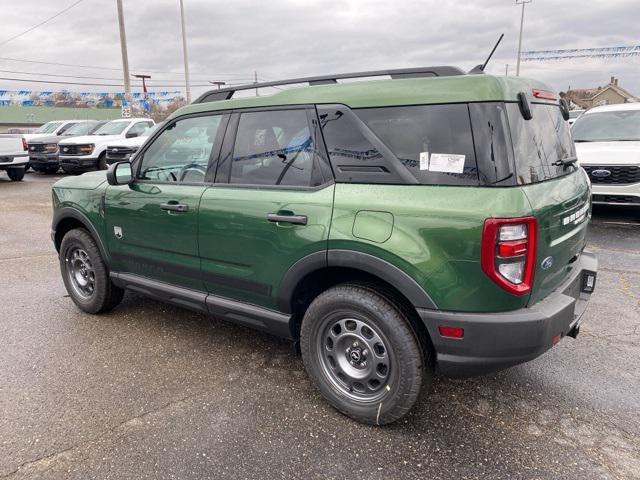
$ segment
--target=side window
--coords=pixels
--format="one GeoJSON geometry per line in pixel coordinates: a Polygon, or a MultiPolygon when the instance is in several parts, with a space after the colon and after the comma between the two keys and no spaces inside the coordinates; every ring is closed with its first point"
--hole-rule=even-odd
{"type": "Polygon", "coordinates": [[[57,134],[60,135],[61,135],[70,128],[77,124],[75,123],[69,123],[60,128],[57,134]]]}
{"type": "Polygon", "coordinates": [[[127,137],[131,138],[134,137],[140,136],[140,135],[147,127],[147,122],[138,122],[131,127],[127,133],[127,137]]]}
{"type": "Polygon", "coordinates": [[[318,172],[316,172],[315,147],[305,109],[241,113],[232,158],[229,183],[238,184],[298,186],[320,185],[321,181],[317,181],[318,172]]]}
{"type": "Polygon", "coordinates": [[[354,112],[392,152],[405,169],[421,184],[444,185],[478,185],[478,176],[468,108],[466,104],[448,104],[442,105],[402,106],[358,109],[354,112]]]}
{"type": "Polygon", "coordinates": [[[145,180],[154,180],[166,182],[191,183],[197,183],[204,182],[212,151],[219,142],[223,132],[221,127],[223,115],[212,115],[187,118],[177,121],[166,128],[143,153],[138,178],[145,180]]]}

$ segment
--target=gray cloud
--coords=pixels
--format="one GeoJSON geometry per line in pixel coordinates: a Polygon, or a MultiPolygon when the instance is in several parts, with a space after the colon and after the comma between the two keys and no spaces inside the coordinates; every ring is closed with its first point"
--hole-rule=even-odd
{"type": "MultiPolygon", "coordinates": [[[[262,80],[334,72],[453,63],[466,70],[483,61],[501,31],[506,35],[489,68],[490,73],[503,74],[508,63],[513,74],[515,68],[520,9],[513,2],[505,0],[445,1],[422,0],[370,1],[306,0],[236,1],[185,0],[191,71],[194,85],[206,84],[208,80],[227,80],[234,83],[249,81],[255,69],[262,80]]],[[[640,13],[636,0],[594,1],[535,1],[526,7],[524,50],[610,46],[636,44],[640,13]]],[[[1,47],[0,56],[58,62],[120,67],[120,55],[115,0],[86,0],[72,10],[42,27],[1,47]]],[[[182,72],[182,57],[178,0],[125,0],[126,25],[132,73],[167,72],[173,73],[152,73],[151,86],[179,82],[182,72]]],[[[611,75],[619,76],[621,85],[640,95],[640,57],[618,60],[574,60],[563,62],[523,63],[521,73],[547,82],[557,89],[605,84],[611,75]]],[[[21,0],[2,0],[3,26],[0,41],[25,29],[68,5],[70,1],[21,0]]],[[[119,70],[95,70],[12,62],[0,60],[0,69],[121,78],[119,70]]],[[[24,87],[43,88],[47,85],[35,86],[0,80],[0,88],[24,87]]],[[[193,87],[195,96],[208,87],[193,87]]],[[[72,91],[89,87],[69,86],[72,91]]]]}

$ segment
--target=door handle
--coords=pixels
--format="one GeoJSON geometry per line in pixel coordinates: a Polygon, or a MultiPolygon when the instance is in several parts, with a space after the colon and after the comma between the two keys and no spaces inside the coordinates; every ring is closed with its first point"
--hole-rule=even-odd
{"type": "Polygon", "coordinates": [[[269,222],[277,222],[294,224],[305,225],[307,224],[307,215],[285,215],[274,213],[270,213],[266,215],[269,222]]]}
{"type": "Polygon", "coordinates": [[[163,210],[168,211],[179,212],[181,213],[186,212],[189,210],[189,206],[186,204],[181,204],[175,201],[168,201],[170,202],[160,204],[160,208],[163,210]]]}

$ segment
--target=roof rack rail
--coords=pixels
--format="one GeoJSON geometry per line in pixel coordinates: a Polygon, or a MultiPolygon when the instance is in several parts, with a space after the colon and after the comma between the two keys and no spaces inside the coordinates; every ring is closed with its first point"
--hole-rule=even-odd
{"type": "Polygon", "coordinates": [[[379,70],[339,74],[297,78],[277,81],[255,83],[213,90],[206,92],[194,101],[195,104],[231,99],[237,91],[294,84],[307,83],[311,86],[318,85],[334,84],[340,79],[360,78],[382,76],[389,76],[393,79],[466,75],[465,72],[456,67],[448,66],[434,66],[432,67],[423,67],[400,69],[379,70]]]}

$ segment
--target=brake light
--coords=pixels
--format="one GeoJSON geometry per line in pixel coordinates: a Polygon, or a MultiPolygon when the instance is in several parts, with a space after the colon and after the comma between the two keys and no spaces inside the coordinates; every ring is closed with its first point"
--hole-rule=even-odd
{"type": "Polygon", "coordinates": [[[22,138],[22,146],[24,151],[27,151],[28,149],[28,145],[26,140],[23,136],[22,138]]]}
{"type": "Polygon", "coordinates": [[[489,278],[509,293],[516,295],[523,295],[530,292],[533,282],[535,267],[537,240],[537,222],[535,217],[523,217],[519,218],[490,218],[485,220],[482,234],[481,257],[481,268],[489,278]]]}
{"type": "Polygon", "coordinates": [[[557,98],[556,94],[550,91],[539,89],[532,89],[532,95],[536,98],[555,101],[557,98]]]}

